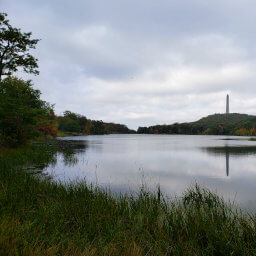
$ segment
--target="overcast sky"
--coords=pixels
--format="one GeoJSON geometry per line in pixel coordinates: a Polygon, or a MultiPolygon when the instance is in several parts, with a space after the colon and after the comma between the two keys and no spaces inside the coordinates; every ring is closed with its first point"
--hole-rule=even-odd
{"type": "Polygon", "coordinates": [[[41,39],[33,53],[39,60],[40,76],[27,75],[22,77],[32,79],[35,87],[41,90],[43,99],[55,104],[55,113],[60,114],[67,110],[85,115],[91,119],[122,123],[132,128],[157,124],[169,124],[174,122],[193,121],[210,114],[225,112],[225,94],[230,93],[230,112],[256,114],[256,5],[256,0],[124,0],[78,0],[74,1],[64,0],[0,0],[0,11],[7,13],[11,24],[26,32],[32,31],[33,37],[41,39]]]}

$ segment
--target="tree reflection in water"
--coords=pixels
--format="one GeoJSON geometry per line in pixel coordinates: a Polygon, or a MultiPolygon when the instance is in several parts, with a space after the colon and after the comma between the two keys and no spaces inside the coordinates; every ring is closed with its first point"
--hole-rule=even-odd
{"type": "Polygon", "coordinates": [[[47,148],[43,150],[44,154],[42,157],[42,161],[41,161],[40,165],[28,166],[30,167],[26,166],[25,165],[24,170],[29,171],[30,173],[43,175],[42,174],[44,173],[41,171],[51,165],[52,167],[56,166],[56,165],[58,161],[58,157],[62,157],[64,165],[71,166],[72,166],[76,165],[78,161],[77,154],[86,152],[87,145],[85,141],[73,140],[48,140],[50,141],[34,143],[34,146],[42,147],[46,147],[47,148]]]}

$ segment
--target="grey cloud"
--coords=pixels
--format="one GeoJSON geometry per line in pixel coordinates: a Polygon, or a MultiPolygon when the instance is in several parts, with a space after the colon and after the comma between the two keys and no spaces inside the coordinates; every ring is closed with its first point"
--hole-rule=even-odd
{"type": "Polygon", "coordinates": [[[62,1],[2,0],[2,10],[8,13],[11,23],[25,31],[32,31],[34,36],[42,39],[34,52],[38,58],[41,72],[39,77],[32,78],[36,88],[41,90],[44,99],[56,104],[55,109],[58,114],[67,109],[86,115],[91,118],[124,123],[134,128],[140,125],[152,125],[158,123],[169,123],[177,121],[192,121],[204,115],[223,111],[226,93],[231,93],[231,111],[253,114],[256,107],[255,98],[256,88],[255,83],[256,53],[254,48],[255,40],[254,30],[256,5],[255,1],[247,0],[205,1],[201,0],[185,1],[156,1],[150,0],[134,1],[124,1],[112,0],[105,2],[97,0],[93,1],[62,1]]]}

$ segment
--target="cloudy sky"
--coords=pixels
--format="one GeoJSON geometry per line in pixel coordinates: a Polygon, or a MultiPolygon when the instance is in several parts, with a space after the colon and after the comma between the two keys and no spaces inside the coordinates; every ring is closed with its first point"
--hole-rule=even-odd
{"type": "Polygon", "coordinates": [[[35,87],[41,90],[43,99],[55,104],[55,113],[60,114],[67,110],[85,115],[89,118],[126,124],[130,128],[176,122],[193,121],[210,114],[225,112],[225,94],[230,93],[230,111],[256,115],[256,35],[255,31],[256,17],[256,0],[250,0],[113,0],[43,0],[0,0],[0,12],[6,12],[11,24],[27,32],[32,31],[33,37],[42,39],[33,53],[39,60],[40,75],[35,77],[31,75],[22,77],[33,79],[35,87]]]}

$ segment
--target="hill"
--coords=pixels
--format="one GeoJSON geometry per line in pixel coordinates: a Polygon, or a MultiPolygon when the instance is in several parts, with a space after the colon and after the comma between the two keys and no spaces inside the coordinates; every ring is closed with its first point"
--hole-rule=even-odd
{"type": "Polygon", "coordinates": [[[215,114],[204,117],[194,123],[194,124],[203,125],[233,125],[243,121],[249,120],[249,119],[254,117],[255,116],[245,114],[235,113],[232,113],[228,114],[215,114]]]}
{"type": "Polygon", "coordinates": [[[210,115],[199,120],[194,122],[178,123],[167,125],[159,125],[147,127],[139,127],[137,131],[138,133],[159,134],[198,134],[221,135],[239,135],[256,136],[256,116],[248,115],[246,114],[233,113],[229,114],[216,114],[210,115]]]}

